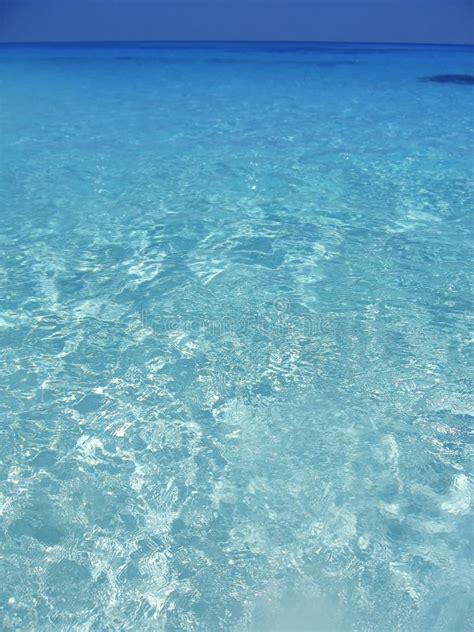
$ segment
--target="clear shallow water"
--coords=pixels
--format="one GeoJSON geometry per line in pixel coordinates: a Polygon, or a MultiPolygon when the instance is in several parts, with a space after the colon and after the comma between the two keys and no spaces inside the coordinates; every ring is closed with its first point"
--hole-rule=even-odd
{"type": "Polygon", "coordinates": [[[0,336],[0,462],[0,617],[2,630],[120,630],[297,632],[466,631],[472,629],[470,477],[473,404],[469,368],[473,339],[469,328],[474,99],[472,86],[424,83],[418,78],[436,74],[474,73],[473,49],[376,46],[121,46],[0,48],[1,95],[0,336]]]}

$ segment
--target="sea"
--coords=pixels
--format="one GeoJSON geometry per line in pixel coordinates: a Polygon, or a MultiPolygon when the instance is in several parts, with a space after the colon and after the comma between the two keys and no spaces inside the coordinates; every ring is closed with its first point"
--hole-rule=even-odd
{"type": "Polygon", "coordinates": [[[472,557],[473,371],[472,286],[474,179],[474,47],[446,46],[283,43],[144,43],[129,44],[1,45],[0,50],[0,626],[3,631],[50,632],[471,632],[474,628],[472,557]]]}

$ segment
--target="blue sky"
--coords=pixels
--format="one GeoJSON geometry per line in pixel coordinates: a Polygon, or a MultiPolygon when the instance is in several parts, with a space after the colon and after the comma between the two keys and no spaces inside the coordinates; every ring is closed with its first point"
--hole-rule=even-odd
{"type": "Polygon", "coordinates": [[[474,43],[474,0],[0,0],[0,41],[175,40],[292,40],[448,43],[474,43]]]}

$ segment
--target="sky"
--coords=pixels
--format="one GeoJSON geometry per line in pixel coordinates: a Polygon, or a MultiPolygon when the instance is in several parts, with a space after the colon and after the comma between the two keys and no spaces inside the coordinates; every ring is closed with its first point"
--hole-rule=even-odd
{"type": "Polygon", "coordinates": [[[474,0],[0,0],[0,42],[178,40],[266,40],[376,42],[474,44],[474,0]]]}

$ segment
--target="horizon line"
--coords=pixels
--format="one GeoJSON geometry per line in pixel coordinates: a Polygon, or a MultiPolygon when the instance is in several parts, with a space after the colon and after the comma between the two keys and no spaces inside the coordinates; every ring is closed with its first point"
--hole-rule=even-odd
{"type": "Polygon", "coordinates": [[[306,44],[317,45],[354,45],[377,46],[417,46],[421,47],[425,46],[440,47],[465,47],[474,48],[474,43],[447,43],[425,42],[368,41],[318,40],[237,40],[169,40],[138,40],[51,40],[29,41],[0,41],[0,46],[9,46],[14,45],[25,46],[32,45],[36,46],[47,45],[108,45],[127,44],[131,45],[136,44],[194,44],[192,45],[207,44],[298,44],[302,45],[306,44]]]}

